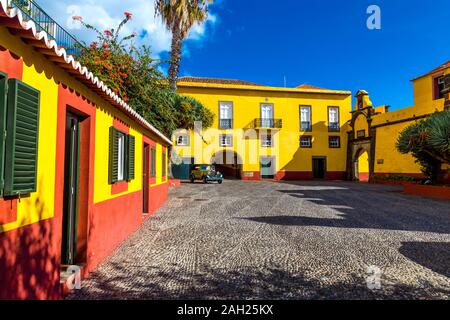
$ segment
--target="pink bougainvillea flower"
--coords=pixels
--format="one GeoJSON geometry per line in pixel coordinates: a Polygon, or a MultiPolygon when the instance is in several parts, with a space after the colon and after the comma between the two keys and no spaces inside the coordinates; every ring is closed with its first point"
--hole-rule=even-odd
{"type": "Polygon", "coordinates": [[[72,18],[73,20],[82,21],[83,20],[82,16],[73,16],[72,18]]]}
{"type": "Polygon", "coordinates": [[[124,12],[124,16],[125,15],[127,19],[131,19],[132,17],[132,13],[128,12],[124,12]]]}
{"type": "Polygon", "coordinates": [[[109,30],[104,30],[104,33],[108,36],[112,36],[112,32],[109,30]]]}

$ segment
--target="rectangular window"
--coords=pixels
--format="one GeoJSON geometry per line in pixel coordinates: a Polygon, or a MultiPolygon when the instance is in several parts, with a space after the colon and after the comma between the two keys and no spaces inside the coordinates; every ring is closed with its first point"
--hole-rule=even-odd
{"type": "Polygon", "coordinates": [[[272,144],[272,135],[262,135],[261,138],[261,146],[264,147],[270,147],[274,146],[272,144]]]}
{"type": "Polygon", "coordinates": [[[110,127],[109,156],[109,183],[112,184],[123,181],[132,181],[135,177],[135,137],[124,133],[114,127],[110,127]]]}
{"type": "Polygon", "coordinates": [[[340,137],[336,136],[330,136],[329,139],[329,148],[340,148],[340,137]]]}
{"type": "Polygon", "coordinates": [[[445,96],[443,92],[445,88],[445,83],[444,76],[442,76],[433,79],[434,83],[434,100],[436,100],[444,98],[445,96]]]}
{"type": "Polygon", "coordinates": [[[307,132],[308,132],[312,131],[311,118],[311,106],[300,106],[300,131],[307,132]]]}
{"type": "Polygon", "coordinates": [[[222,147],[229,147],[233,146],[233,136],[231,135],[220,135],[219,138],[219,145],[222,147]]]}
{"type": "Polygon", "coordinates": [[[300,139],[300,147],[303,148],[311,148],[312,146],[312,137],[310,136],[301,136],[300,139]]]}
{"type": "Polygon", "coordinates": [[[261,116],[260,125],[263,128],[273,128],[275,123],[274,120],[274,108],[273,104],[262,103],[260,107],[260,112],[261,116]]]}
{"type": "Polygon", "coordinates": [[[181,135],[180,134],[177,138],[176,143],[177,141],[177,146],[189,146],[189,135],[185,134],[181,135]]]}
{"type": "Polygon", "coordinates": [[[152,178],[156,177],[156,149],[154,148],[152,148],[150,152],[150,177],[152,178]]]}
{"type": "Polygon", "coordinates": [[[118,161],[117,165],[118,169],[117,181],[123,181],[124,179],[125,165],[125,135],[119,131],[118,136],[118,161]]]}
{"type": "Polygon", "coordinates": [[[366,136],[365,131],[366,130],[358,130],[357,133],[357,138],[364,138],[366,136]]]}
{"type": "Polygon", "coordinates": [[[162,156],[162,179],[165,180],[166,176],[166,153],[167,152],[163,151],[162,156]]]}
{"type": "Polygon", "coordinates": [[[328,127],[330,132],[339,132],[340,130],[339,110],[339,107],[328,107],[328,127]]]}
{"type": "Polygon", "coordinates": [[[231,102],[219,102],[219,128],[222,129],[232,129],[233,125],[233,103],[231,102]]]}

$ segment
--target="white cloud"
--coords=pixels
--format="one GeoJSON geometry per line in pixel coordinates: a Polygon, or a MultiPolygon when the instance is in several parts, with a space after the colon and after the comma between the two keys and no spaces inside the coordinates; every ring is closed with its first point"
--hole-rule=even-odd
{"type": "MultiPolygon", "coordinates": [[[[94,40],[96,36],[94,32],[76,27],[71,18],[73,15],[80,15],[86,23],[91,24],[101,30],[117,27],[119,23],[124,17],[124,12],[127,11],[133,14],[132,20],[127,24],[123,30],[123,35],[127,35],[135,32],[142,37],[137,40],[138,44],[143,44],[150,45],[155,56],[159,56],[163,52],[170,50],[171,40],[171,34],[164,26],[159,18],[155,17],[154,8],[154,0],[75,0],[62,0],[58,1],[50,0],[40,0],[39,3],[52,17],[71,33],[80,39],[88,43],[94,40]]],[[[215,26],[218,17],[210,12],[207,21],[200,25],[195,25],[191,31],[189,36],[189,40],[196,41],[202,41],[208,36],[208,26],[215,26]]]]}

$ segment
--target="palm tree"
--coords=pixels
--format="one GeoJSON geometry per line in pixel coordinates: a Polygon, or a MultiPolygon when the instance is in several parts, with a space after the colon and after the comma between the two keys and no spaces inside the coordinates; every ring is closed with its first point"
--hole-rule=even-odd
{"type": "Polygon", "coordinates": [[[177,80],[181,56],[182,44],[183,40],[187,38],[190,30],[194,25],[196,23],[200,24],[206,20],[208,15],[208,4],[212,2],[212,0],[156,0],[155,5],[155,9],[156,15],[161,17],[167,28],[172,34],[172,41],[170,54],[171,58],[168,78],[170,87],[175,91],[177,87],[177,80]]]}

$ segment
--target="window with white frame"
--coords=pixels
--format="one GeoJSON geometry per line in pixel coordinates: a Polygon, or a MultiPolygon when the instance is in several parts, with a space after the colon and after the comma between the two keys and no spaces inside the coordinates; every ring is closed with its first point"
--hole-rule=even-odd
{"type": "Polygon", "coordinates": [[[274,146],[271,144],[273,143],[272,139],[272,135],[268,134],[270,135],[262,135],[261,138],[261,146],[264,147],[270,147],[274,146]]]}
{"type": "Polygon", "coordinates": [[[340,130],[339,119],[339,107],[329,107],[328,110],[328,121],[329,131],[338,131],[340,130]]]}
{"type": "Polygon", "coordinates": [[[118,169],[117,180],[119,181],[123,181],[124,179],[125,165],[125,135],[122,133],[118,133],[118,169]]]}
{"type": "Polygon", "coordinates": [[[177,146],[189,146],[189,135],[185,134],[177,136],[177,146]]]}
{"type": "Polygon", "coordinates": [[[329,139],[329,148],[340,148],[340,137],[338,136],[330,136],[329,139]]]}
{"type": "Polygon", "coordinates": [[[220,135],[219,138],[219,143],[221,147],[231,147],[233,144],[233,136],[231,135],[220,135]]]}
{"type": "Polygon", "coordinates": [[[312,130],[311,119],[311,106],[300,106],[300,130],[306,132],[307,132],[312,130]]]}
{"type": "Polygon", "coordinates": [[[233,121],[233,103],[231,102],[219,102],[219,128],[222,129],[232,129],[233,121]]]}
{"type": "Polygon", "coordinates": [[[301,136],[300,139],[300,147],[303,148],[311,148],[312,146],[312,137],[310,136],[301,136]]]}

